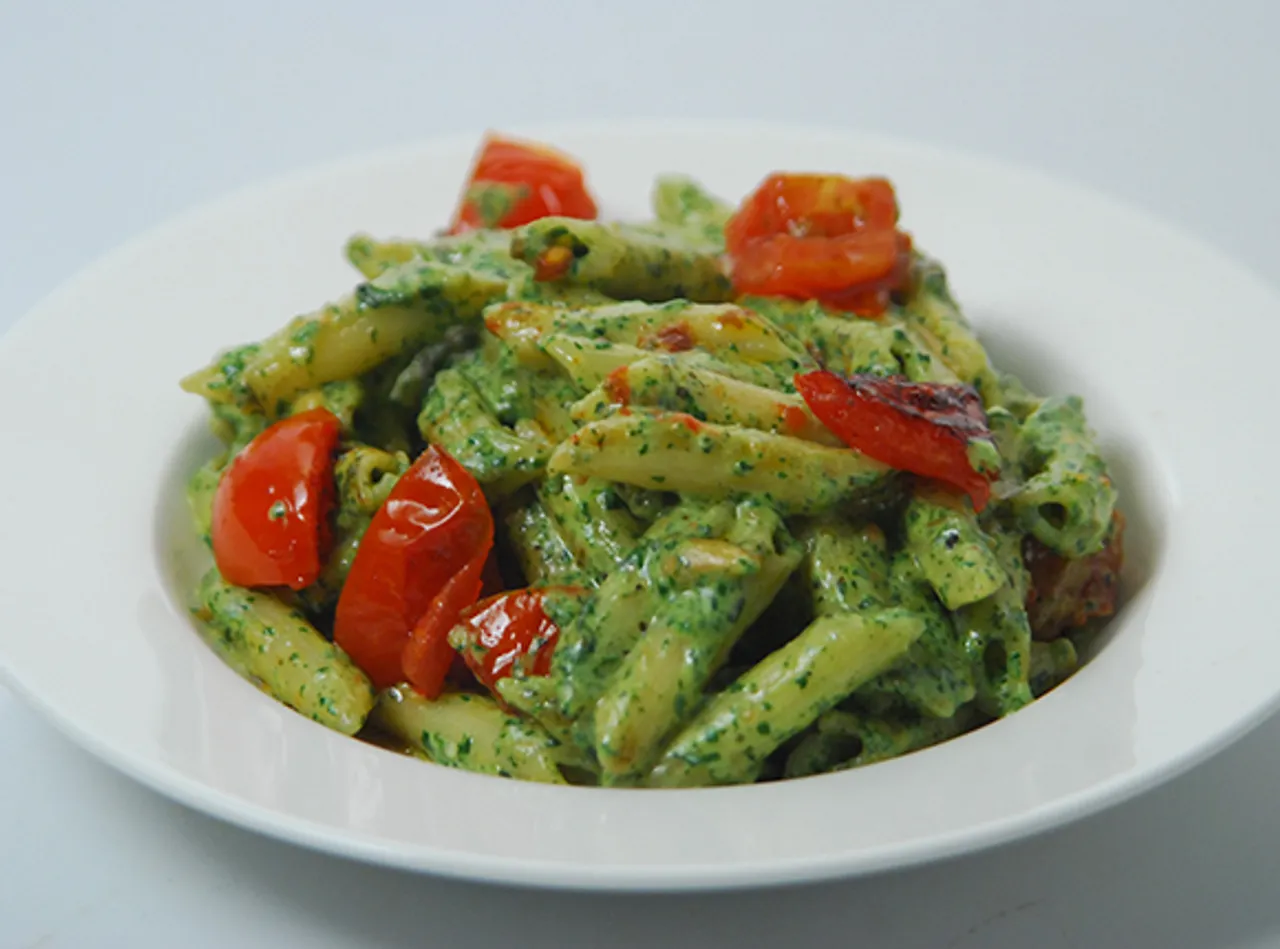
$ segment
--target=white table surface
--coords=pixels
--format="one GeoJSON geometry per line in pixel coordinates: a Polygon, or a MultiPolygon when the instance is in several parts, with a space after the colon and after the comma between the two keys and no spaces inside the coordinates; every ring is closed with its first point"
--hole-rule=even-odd
{"type": "MultiPolygon", "coordinates": [[[[113,245],[183,209],[259,178],[356,151],[480,126],[634,116],[764,118],[866,128],[1002,155],[1073,177],[1181,222],[1279,283],[1280,168],[1280,6],[1266,2],[857,2],[629,3],[334,3],[0,3],[0,332],[56,285],[113,245]]],[[[1192,773],[1127,805],[1036,840],[931,868],[864,880],[770,892],[689,897],[604,897],[505,890],[371,869],[256,837],[173,804],[91,760],[0,688],[0,948],[123,946],[658,946],[851,945],[932,949],[1106,947],[1246,947],[1280,945],[1280,721],[1274,721],[1192,773]]]]}

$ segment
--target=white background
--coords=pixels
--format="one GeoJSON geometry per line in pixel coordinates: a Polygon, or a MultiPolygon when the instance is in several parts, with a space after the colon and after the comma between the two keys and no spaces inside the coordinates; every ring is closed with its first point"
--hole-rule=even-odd
{"type": "MultiPolygon", "coordinates": [[[[0,332],[73,272],[119,242],[187,207],[268,175],[364,150],[479,127],[638,116],[761,118],[871,129],[1013,158],[1074,178],[1180,222],[1279,283],[1280,189],[1280,6],[1265,2],[1103,2],[814,2],[472,3],[205,2],[0,3],[0,332]]],[[[1159,791],[1081,824],[993,853],[878,879],[751,894],[687,897],[591,897],[489,888],[375,870],[261,839],[175,806],[110,771],[71,746],[0,687],[0,949],[118,946],[519,946],[574,947],[846,945],[932,949],[1107,947],[1258,947],[1280,945],[1280,720],[1159,791]]],[[[92,496],[92,459],[65,459],[85,466],[86,494],[92,496]]],[[[1261,364],[1242,341],[1242,372],[1261,364]]]]}

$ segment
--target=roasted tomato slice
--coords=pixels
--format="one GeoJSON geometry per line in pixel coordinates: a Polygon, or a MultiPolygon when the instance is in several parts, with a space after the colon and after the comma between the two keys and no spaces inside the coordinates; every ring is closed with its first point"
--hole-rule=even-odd
{"type": "Polygon", "coordinates": [[[316,582],[328,539],[327,518],[334,499],[333,456],[342,425],[330,411],[318,408],[278,421],[263,431],[235,457],[221,479],[214,497],[211,540],[218,570],[229,583],[245,587],[282,586],[299,589],[316,582]]]}
{"type": "Polygon", "coordinates": [[[898,209],[893,186],[883,178],[854,179],[836,175],[774,173],[749,196],[725,227],[726,246],[734,289],[740,293],[818,300],[831,307],[869,316],[883,314],[893,292],[905,286],[909,268],[911,245],[909,237],[897,229],[898,209]]]}
{"type": "Polygon", "coordinates": [[[840,300],[844,295],[879,289],[878,284],[895,273],[899,256],[899,236],[894,230],[860,232],[832,238],[798,238],[784,233],[752,242],[733,259],[731,277],[738,293],[799,298],[840,300]]]}
{"type": "Polygon", "coordinates": [[[464,611],[458,624],[465,633],[466,642],[459,649],[477,679],[496,694],[496,682],[519,671],[527,675],[546,675],[550,670],[551,657],[560,631],[544,610],[544,602],[549,595],[582,596],[585,591],[576,587],[550,587],[511,591],[488,598],[464,611]]]}
{"type": "Polygon", "coordinates": [[[547,216],[594,219],[598,212],[596,204],[586,187],[582,170],[572,159],[546,145],[490,135],[483,142],[449,232],[454,234],[480,228],[513,228],[547,216]]]}
{"type": "Polygon", "coordinates": [[[335,640],[380,688],[407,679],[428,698],[440,693],[449,663],[448,649],[440,647],[460,610],[474,602],[479,593],[482,569],[493,543],[493,519],[480,488],[472,476],[447,453],[431,445],[400,478],[364,534],[339,598],[334,621],[335,640]]]}
{"type": "Polygon", "coordinates": [[[896,195],[890,182],[883,178],[855,179],[839,175],[773,173],[768,176],[745,201],[725,227],[726,250],[735,257],[752,242],[764,238],[783,235],[801,238],[816,237],[837,237],[864,231],[894,230],[898,217],[896,195]]]}
{"type": "Polygon", "coordinates": [[[447,581],[413,629],[403,651],[402,662],[405,678],[414,688],[428,698],[435,698],[440,694],[456,654],[448,639],[449,633],[464,610],[476,602],[483,587],[483,568],[488,551],[477,551],[476,555],[447,581]]]}
{"type": "Polygon", "coordinates": [[[915,383],[899,378],[855,376],[846,381],[830,371],[820,370],[795,376],[796,389],[819,420],[848,446],[893,468],[942,481],[969,495],[977,512],[983,509],[990,498],[990,482],[997,472],[977,470],[971,459],[971,441],[992,441],[985,414],[976,391],[970,386],[915,383]]]}

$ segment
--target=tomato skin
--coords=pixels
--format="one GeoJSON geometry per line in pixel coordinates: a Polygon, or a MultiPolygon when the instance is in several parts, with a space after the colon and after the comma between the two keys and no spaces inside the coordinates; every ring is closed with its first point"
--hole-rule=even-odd
{"type": "Polygon", "coordinates": [[[548,594],[554,592],[580,596],[586,592],[576,587],[549,587],[511,591],[490,597],[464,611],[458,624],[467,630],[468,646],[461,653],[477,679],[496,695],[497,681],[511,675],[518,669],[529,675],[549,674],[552,655],[560,630],[544,611],[543,602],[548,594]]]}
{"type": "Polygon", "coordinates": [[[835,237],[870,230],[893,230],[898,218],[896,195],[890,182],[883,178],[854,179],[837,175],[773,173],[762,182],[728,223],[725,230],[726,251],[736,256],[750,243],[758,239],[784,234],[796,237],[835,237]]]}
{"type": "Polygon", "coordinates": [[[803,299],[843,293],[888,276],[897,262],[898,240],[895,231],[884,230],[853,233],[837,237],[803,238],[780,234],[753,241],[734,259],[732,277],[737,292],[773,296],[789,296],[803,299]]]}
{"type": "Polygon", "coordinates": [[[597,205],[586,188],[582,170],[572,159],[545,145],[517,140],[490,134],[481,145],[467,187],[458,206],[450,232],[456,234],[483,227],[513,228],[549,215],[593,220],[598,214],[597,205]],[[486,222],[483,210],[471,190],[482,185],[510,186],[508,206],[497,220],[486,222]]]}
{"type": "Polygon", "coordinates": [[[974,469],[967,452],[970,440],[992,438],[978,394],[970,386],[915,383],[899,378],[856,376],[846,381],[829,371],[820,370],[795,376],[796,389],[819,420],[850,447],[889,466],[943,482],[969,495],[977,512],[983,510],[991,496],[989,476],[974,469]]]}
{"type": "Polygon", "coordinates": [[[738,293],[817,300],[830,307],[870,317],[881,315],[889,305],[891,293],[905,286],[911,259],[911,238],[897,229],[898,209],[894,187],[884,178],[854,179],[837,175],[777,173],[768,176],[746,200],[726,225],[725,236],[734,288],[738,293]]]}
{"type": "Polygon", "coordinates": [[[265,429],[237,455],[221,478],[214,498],[211,539],[217,569],[228,582],[243,587],[285,586],[298,590],[317,581],[328,540],[327,518],[334,501],[333,458],[342,423],[330,412],[319,407],[279,421],[265,429]]]}
{"type": "MultiPolygon", "coordinates": [[[[381,689],[404,679],[406,654],[415,630],[455,577],[477,559],[482,566],[493,543],[493,520],[483,494],[472,476],[444,451],[430,445],[402,475],[366,530],[339,598],[333,629],[336,641],[381,689]]],[[[450,600],[437,609],[459,604],[458,595],[466,586],[460,582],[449,588],[450,600]]],[[[421,667],[415,667],[418,680],[430,687],[431,681],[421,667]]],[[[473,602],[479,585],[469,593],[473,602]]]]}
{"type": "Polygon", "coordinates": [[[457,622],[462,611],[476,602],[483,587],[483,567],[489,551],[479,551],[472,559],[448,580],[414,627],[402,653],[402,666],[405,678],[418,692],[430,699],[436,699],[443,690],[447,676],[457,656],[448,639],[448,634],[457,622]]]}
{"type": "Polygon", "coordinates": [[[845,290],[823,294],[817,297],[823,305],[829,308],[853,313],[863,318],[878,318],[886,312],[895,292],[905,288],[910,280],[913,244],[911,237],[902,231],[895,231],[897,245],[894,265],[882,276],[845,290]]]}

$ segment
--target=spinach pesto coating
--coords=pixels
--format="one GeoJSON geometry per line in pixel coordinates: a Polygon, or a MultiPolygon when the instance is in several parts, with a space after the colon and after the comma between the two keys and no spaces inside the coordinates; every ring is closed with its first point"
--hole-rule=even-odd
{"type": "Polygon", "coordinates": [[[1020,460],[1030,476],[1010,501],[1024,528],[1051,549],[1068,558],[1080,558],[1100,551],[1110,528],[1117,495],[1094,437],[1085,420],[1082,401],[1078,397],[1048,398],[1024,420],[1020,434],[1020,460]]]}
{"type": "Polygon", "coordinates": [[[562,369],[584,392],[602,383],[610,373],[651,353],[669,353],[686,365],[694,365],[750,383],[794,393],[793,376],[819,367],[799,341],[752,311],[736,305],[696,304],[681,299],[655,305],[636,301],[587,307],[510,300],[487,308],[484,321],[486,329],[512,349],[520,363],[535,369],[562,369]]]}
{"type": "Polygon", "coordinates": [[[710,194],[702,185],[693,179],[682,175],[661,175],[655,181],[651,197],[654,214],[660,223],[687,229],[697,239],[715,248],[724,248],[724,228],[734,211],[732,206],[710,194]]]}
{"type": "Polygon", "coordinates": [[[591,720],[593,747],[605,784],[637,783],[661,752],[663,743],[699,702],[710,678],[743,633],[773,599],[800,559],[801,548],[790,536],[776,512],[755,500],[737,505],[735,521],[723,539],[694,540],[676,550],[662,571],[671,588],[597,703],[591,720]]]}
{"type": "Polygon", "coordinates": [[[842,518],[828,517],[806,525],[801,535],[807,553],[802,566],[814,616],[827,616],[871,610],[884,606],[888,598],[888,563],[885,535],[874,523],[858,526],[842,518]]]}
{"type": "Polygon", "coordinates": [[[903,319],[913,327],[918,338],[933,358],[939,360],[961,381],[975,386],[987,407],[1000,404],[1003,396],[999,377],[991,366],[987,353],[951,293],[945,271],[936,262],[917,254],[913,266],[913,291],[902,310],[903,319]]]}
{"type": "Polygon", "coordinates": [[[661,516],[647,531],[621,565],[602,580],[573,622],[563,629],[552,660],[552,671],[548,683],[555,695],[550,704],[564,720],[574,720],[596,701],[615,671],[646,630],[649,621],[666,597],[674,593],[680,575],[669,572],[672,563],[697,559],[697,546],[725,535],[734,517],[734,506],[727,501],[710,503],[690,498],[661,516]]]}
{"type": "Polygon", "coordinates": [[[1030,579],[1021,554],[1021,536],[1008,528],[998,527],[991,534],[992,548],[1006,580],[992,595],[955,610],[952,617],[956,632],[970,658],[976,684],[978,705],[987,715],[1006,716],[1027,705],[1033,697],[1030,681],[1032,654],[1032,635],[1025,605],[1030,579]]]}
{"type": "Polygon", "coordinates": [[[911,611],[926,623],[922,635],[892,667],[861,689],[856,695],[869,707],[907,706],[927,717],[947,719],[955,715],[976,696],[975,676],[970,657],[950,617],[925,579],[916,558],[900,550],[892,559],[889,570],[889,587],[892,604],[911,611]]]}
{"type": "Polygon", "coordinates": [[[854,693],[865,706],[884,709],[903,704],[935,718],[949,718],[975,697],[975,687],[969,659],[948,617],[925,580],[916,557],[901,550],[890,560],[883,532],[874,524],[855,529],[849,522],[835,519],[812,526],[807,533],[809,583],[815,616],[827,616],[873,611],[895,604],[921,618],[925,630],[897,662],[854,693]]]}
{"type": "Polygon", "coordinates": [[[614,370],[605,381],[582,398],[571,410],[573,418],[585,422],[604,418],[624,405],[659,409],[687,414],[699,421],[725,425],[736,425],[755,430],[790,435],[821,444],[844,448],[843,443],[817,419],[800,396],[740,380],[711,368],[693,365],[675,355],[655,355],[642,358],[614,370]]]}
{"type": "Polygon", "coordinates": [[[589,575],[598,580],[620,566],[636,545],[642,532],[640,526],[611,483],[600,479],[553,475],[539,482],[538,493],[542,506],[569,547],[575,562],[580,563],[589,575]]]}
{"type": "Polygon", "coordinates": [[[373,704],[374,694],[369,681],[341,649],[325,640],[301,611],[291,608],[269,593],[248,590],[226,583],[214,569],[207,573],[199,586],[196,613],[211,633],[210,642],[232,666],[259,683],[269,694],[302,714],[343,734],[353,735],[360,730],[373,704]]]}
{"type": "Polygon", "coordinates": [[[506,540],[518,562],[524,579],[531,585],[582,584],[595,581],[595,577],[589,578],[556,523],[548,513],[544,505],[534,496],[518,496],[506,507],[503,521],[506,531],[506,540]]]}
{"type": "Polygon", "coordinates": [[[853,319],[826,308],[816,301],[795,301],[782,298],[768,298],[749,296],[738,301],[744,306],[760,314],[796,339],[828,369],[844,376],[856,374],[893,375],[906,371],[897,358],[896,349],[903,345],[898,336],[906,337],[896,318],[889,316],[880,320],[853,319]]]}
{"type": "Polygon", "coordinates": [[[736,784],[754,780],[767,756],[871,678],[881,673],[921,635],[924,625],[920,618],[903,610],[893,609],[869,615],[849,614],[819,618],[802,633],[749,670],[725,690],[711,698],[699,714],[677,735],[650,774],[647,783],[661,787],[684,787],[715,784],[736,784]]]}
{"type": "Polygon", "coordinates": [[[511,242],[511,255],[534,267],[540,273],[552,273],[564,284],[594,289],[613,298],[658,301],[682,298],[697,302],[716,303],[730,299],[733,290],[721,264],[717,248],[689,240],[682,231],[634,225],[551,217],[533,222],[516,231],[511,242]]]}
{"type": "Polygon", "coordinates": [[[440,338],[451,324],[477,320],[486,305],[506,296],[507,282],[495,276],[464,267],[414,259],[360,285],[353,294],[312,314],[300,316],[261,343],[238,350],[239,365],[230,368],[222,359],[183,380],[183,388],[216,403],[248,401],[271,413],[299,393],[338,380],[355,377],[396,356],[412,352],[440,338]]]}
{"type": "Polygon", "coordinates": [[[991,595],[1007,580],[987,538],[965,500],[953,495],[927,489],[918,489],[904,512],[905,548],[917,558],[924,575],[946,607],[953,610],[991,595]]]}
{"type": "Polygon", "coordinates": [[[567,783],[559,770],[555,751],[559,743],[536,725],[504,712],[493,699],[483,695],[464,693],[447,693],[435,700],[424,699],[406,685],[385,689],[379,697],[372,719],[375,724],[437,764],[460,769],[551,784],[567,783]]]}
{"type": "Polygon", "coordinates": [[[873,497],[893,475],[886,466],[850,450],[742,427],[702,423],[684,413],[652,413],[639,411],[613,415],[586,425],[555,449],[546,467],[549,472],[592,476],[652,489],[671,490],[696,496],[759,495],[786,514],[819,513],[840,504],[873,497]]]}
{"type": "Polygon", "coordinates": [[[879,716],[834,709],[819,717],[814,727],[787,756],[783,772],[788,779],[864,766],[904,755],[934,745],[958,735],[979,723],[979,716],[963,713],[947,718],[934,718],[895,714],[879,716]]]}
{"type": "Polygon", "coordinates": [[[480,483],[489,497],[500,497],[510,493],[537,477],[545,467],[551,449],[547,439],[535,422],[523,421],[511,428],[503,425],[489,410],[473,384],[455,367],[439,373],[418,417],[419,430],[424,440],[442,447],[480,483]]]}

